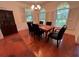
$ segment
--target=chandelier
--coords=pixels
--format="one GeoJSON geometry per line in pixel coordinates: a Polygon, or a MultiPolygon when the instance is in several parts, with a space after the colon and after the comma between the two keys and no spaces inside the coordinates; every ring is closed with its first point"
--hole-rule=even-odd
{"type": "Polygon", "coordinates": [[[40,11],[41,7],[40,5],[32,5],[31,8],[32,10],[36,10],[39,9],[40,11]]]}

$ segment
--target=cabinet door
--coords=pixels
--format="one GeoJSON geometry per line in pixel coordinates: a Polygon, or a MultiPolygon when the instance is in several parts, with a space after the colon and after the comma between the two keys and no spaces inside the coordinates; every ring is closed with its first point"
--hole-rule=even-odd
{"type": "Polygon", "coordinates": [[[10,30],[11,28],[10,32],[12,33],[16,33],[17,31],[17,30],[14,18],[13,13],[14,12],[10,11],[8,13],[8,11],[4,14],[6,14],[6,17],[8,24],[10,30]]]}
{"type": "Polygon", "coordinates": [[[1,26],[1,30],[4,36],[10,35],[16,33],[17,33],[17,29],[16,26],[13,15],[12,11],[6,11],[2,10],[4,11],[0,12],[2,14],[1,17],[2,15],[1,20],[1,24],[2,22],[1,26]]]}
{"type": "Polygon", "coordinates": [[[15,23],[14,16],[13,17],[13,12],[11,11],[6,11],[5,14],[7,16],[5,16],[7,20],[8,23],[12,25],[16,24],[15,23]]]}

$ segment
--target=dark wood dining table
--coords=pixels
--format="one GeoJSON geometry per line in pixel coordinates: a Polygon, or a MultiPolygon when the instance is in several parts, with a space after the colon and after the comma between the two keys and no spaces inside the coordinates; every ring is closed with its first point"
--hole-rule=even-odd
{"type": "Polygon", "coordinates": [[[45,38],[47,39],[48,37],[48,32],[53,29],[53,26],[45,25],[39,25],[39,28],[43,30],[45,34],[45,38]]]}
{"type": "Polygon", "coordinates": [[[59,27],[47,25],[43,25],[41,24],[40,23],[39,28],[43,30],[45,34],[45,38],[47,39],[48,37],[48,33],[52,30],[53,30],[54,27],[54,30],[60,30],[62,28],[59,27]]]}
{"type": "Polygon", "coordinates": [[[47,33],[49,31],[53,28],[53,26],[45,25],[39,25],[39,28],[43,30],[47,33]]]}

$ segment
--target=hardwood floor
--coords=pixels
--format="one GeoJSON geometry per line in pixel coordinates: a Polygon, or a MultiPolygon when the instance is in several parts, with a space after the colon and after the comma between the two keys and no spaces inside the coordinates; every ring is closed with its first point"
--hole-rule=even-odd
{"type": "Polygon", "coordinates": [[[43,56],[47,57],[51,57],[49,56],[54,57],[68,57],[79,56],[79,54],[78,56],[76,52],[79,50],[79,49],[77,50],[76,51],[75,38],[73,35],[70,35],[66,33],[64,35],[63,40],[58,49],[56,46],[56,45],[50,42],[46,42],[45,40],[47,39],[35,37],[34,35],[28,34],[30,33],[26,30],[23,31],[20,31],[20,32],[10,36],[3,38],[5,39],[0,40],[0,56],[21,56],[19,57],[26,56],[24,57],[29,56],[41,56],[45,57],[43,56]]]}
{"type": "Polygon", "coordinates": [[[27,47],[27,45],[26,47],[22,39],[18,34],[15,34],[10,36],[3,38],[5,39],[0,40],[0,56],[2,57],[6,56],[4,57],[14,57],[19,56],[17,57],[30,56],[35,56],[27,47]]]}
{"type": "Polygon", "coordinates": [[[79,57],[79,44],[76,44],[76,45],[75,49],[76,47],[75,52],[75,56],[78,57],[79,57]]]}
{"type": "Polygon", "coordinates": [[[63,41],[59,48],[58,47],[57,49],[55,45],[50,43],[51,42],[45,42],[46,39],[41,39],[40,42],[38,38],[34,38],[32,34],[32,36],[27,36],[30,34],[27,34],[27,31],[22,31],[24,32],[19,32],[20,35],[23,39],[26,45],[27,47],[28,45],[29,50],[30,48],[32,52],[37,56],[74,56],[75,46],[75,37],[73,35],[65,34],[64,37],[63,41]],[[27,38],[27,39],[26,40],[26,38],[27,38]]]}

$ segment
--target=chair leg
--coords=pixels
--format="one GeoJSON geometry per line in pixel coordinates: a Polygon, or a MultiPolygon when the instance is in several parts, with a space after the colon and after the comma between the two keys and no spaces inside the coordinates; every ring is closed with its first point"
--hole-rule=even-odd
{"type": "Polygon", "coordinates": [[[57,41],[57,49],[59,45],[58,43],[58,39],[57,41]]]}

